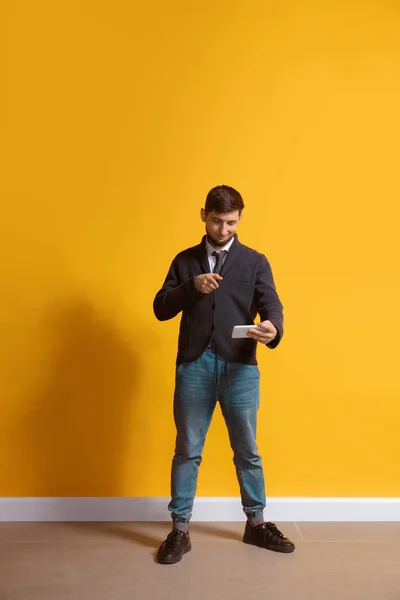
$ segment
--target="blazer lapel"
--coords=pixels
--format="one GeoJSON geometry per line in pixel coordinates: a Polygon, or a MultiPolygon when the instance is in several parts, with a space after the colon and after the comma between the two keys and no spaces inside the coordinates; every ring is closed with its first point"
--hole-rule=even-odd
{"type": "Polygon", "coordinates": [[[223,276],[232,266],[236,261],[236,260],[239,255],[242,248],[242,244],[240,243],[236,234],[235,233],[234,241],[228,253],[225,261],[221,270],[221,276],[223,276]]]}
{"type": "Polygon", "coordinates": [[[206,236],[203,236],[202,241],[199,245],[198,248],[198,252],[200,265],[203,273],[209,273],[210,271],[210,267],[209,262],[208,255],[205,243],[206,236]]]}

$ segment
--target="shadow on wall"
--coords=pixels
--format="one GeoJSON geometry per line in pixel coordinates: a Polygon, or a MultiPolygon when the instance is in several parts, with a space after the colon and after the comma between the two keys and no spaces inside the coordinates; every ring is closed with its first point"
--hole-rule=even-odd
{"type": "Polygon", "coordinates": [[[27,460],[31,472],[29,477],[32,496],[123,496],[123,471],[134,426],[136,395],[139,367],[130,345],[123,337],[109,314],[103,314],[85,298],[51,306],[41,326],[44,344],[48,344],[39,386],[30,398],[24,431],[26,436],[27,460]]]}

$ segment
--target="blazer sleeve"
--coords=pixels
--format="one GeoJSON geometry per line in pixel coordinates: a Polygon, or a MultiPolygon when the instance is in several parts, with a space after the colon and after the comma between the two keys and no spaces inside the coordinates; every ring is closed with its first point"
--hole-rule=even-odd
{"type": "Polygon", "coordinates": [[[261,255],[260,261],[258,265],[256,276],[255,297],[256,307],[262,321],[267,320],[271,321],[278,331],[276,338],[270,343],[266,345],[272,349],[277,347],[281,340],[283,335],[283,307],[278,295],[275,285],[271,267],[266,257],[261,255]]]}
{"type": "Polygon", "coordinates": [[[202,296],[196,289],[193,277],[185,281],[182,280],[179,270],[177,258],[175,258],[171,265],[163,285],[156,295],[153,304],[154,313],[157,319],[161,321],[172,319],[180,312],[190,306],[196,300],[202,296]]]}

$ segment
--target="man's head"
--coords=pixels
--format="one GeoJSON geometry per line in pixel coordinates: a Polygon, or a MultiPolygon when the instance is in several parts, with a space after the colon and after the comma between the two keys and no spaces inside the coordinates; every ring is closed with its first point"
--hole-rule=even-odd
{"type": "Polygon", "coordinates": [[[233,188],[225,185],[221,185],[211,189],[206,198],[205,208],[201,209],[201,219],[206,225],[206,230],[210,243],[216,248],[225,246],[232,238],[240,221],[244,207],[243,200],[239,192],[233,188]]]}

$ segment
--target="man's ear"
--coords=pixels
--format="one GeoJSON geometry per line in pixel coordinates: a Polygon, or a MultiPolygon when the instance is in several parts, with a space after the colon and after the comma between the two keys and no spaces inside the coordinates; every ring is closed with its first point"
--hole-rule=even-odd
{"type": "Polygon", "coordinates": [[[206,213],[204,208],[202,208],[200,212],[201,220],[204,222],[206,222],[206,213]]]}

